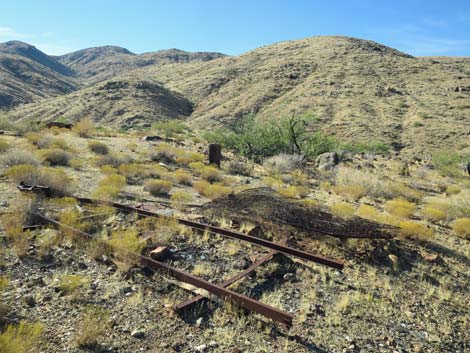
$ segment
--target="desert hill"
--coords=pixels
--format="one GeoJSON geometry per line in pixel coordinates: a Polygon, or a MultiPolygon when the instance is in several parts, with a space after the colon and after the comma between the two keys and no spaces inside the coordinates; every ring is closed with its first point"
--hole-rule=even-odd
{"type": "MultiPolygon", "coordinates": [[[[114,74],[113,81],[157,80],[168,90],[180,93],[193,104],[194,110],[187,120],[191,125],[201,128],[211,128],[222,120],[237,119],[251,111],[263,119],[302,113],[315,113],[317,120],[313,127],[348,141],[382,140],[399,148],[420,149],[431,147],[448,148],[463,147],[470,134],[470,58],[444,57],[415,57],[372,41],[338,36],[322,36],[264,46],[236,57],[222,57],[212,53],[187,53],[175,50],[137,55],[118,47],[104,47],[88,49],[56,58],[65,65],[69,65],[83,82],[89,83],[114,74]]],[[[82,92],[20,107],[10,112],[13,118],[37,118],[40,110],[43,119],[51,119],[59,115],[71,119],[78,119],[77,105],[83,92],[89,92],[89,87],[82,92]]],[[[88,112],[100,111],[95,119],[117,126],[129,123],[113,111],[106,111],[108,96],[96,95],[91,103],[96,106],[88,112]]],[[[136,117],[133,121],[141,127],[161,118],[150,110],[142,113],[142,101],[128,96],[126,100],[128,114],[136,117]]],[[[156,102],[146,102],[143,106],[153,106],[156,102]]]]}

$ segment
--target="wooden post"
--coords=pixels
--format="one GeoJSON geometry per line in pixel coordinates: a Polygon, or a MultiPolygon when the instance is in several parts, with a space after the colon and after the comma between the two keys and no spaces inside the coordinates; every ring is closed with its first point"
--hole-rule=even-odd
{"type": "Polygon", "coordinates": [[[221,152],[221,145],[219,144],[209,144],[209,164],[214,164],[218,167],[220,168],[221,159],[222,155],[221,152]]]}

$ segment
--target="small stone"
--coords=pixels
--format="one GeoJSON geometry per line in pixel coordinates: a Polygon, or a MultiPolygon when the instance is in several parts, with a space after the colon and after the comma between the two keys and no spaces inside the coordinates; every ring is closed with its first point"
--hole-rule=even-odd
{"type": "Polygon", "coordinates": [[[195,349],[198,352],[202,352],[206,351],[207,347],[207,345],[205,344],[201,344],[203,345],[196,346],[195,349]]]}
{"type": "Polygon", "coordinates": [[[33,296],[29,295],[27,296],[25,296],[24,299],[25,303],[30,307],[34,307],[36,305],[36,301],[33,296]]]}
{"type": "Polygon", "coordinates": [[[292,281],[296,281],[297,279],[295,275],[296,274],[290,273],[286,273],[283,277],[284,280],[294,282],[292,281]]]}
{"type": "Polygon", "coordinates": [[[131,332],[131,336],[135,338],[143,338],[145,336],[145,332],[142,330],[137,329],[131,332]]]}
{"type": "Polygon", "coordinates": [[[199,327],[202,325],[203,318],[201,317],[197,319],[196,322],[196,326],[199,327]]]}

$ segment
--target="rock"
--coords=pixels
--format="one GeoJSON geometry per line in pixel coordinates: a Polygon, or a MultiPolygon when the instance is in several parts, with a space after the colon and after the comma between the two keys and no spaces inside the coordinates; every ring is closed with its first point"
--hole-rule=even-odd
{"type": "Polygon", "coordinates": [[[285,280],[288,281],[293,282],[297,281],[297,279],[294,273],[289,273],[291,272],[287,273],[283,276],[284,281],[285,280]]]}
{"type": "Polygon", "coordinates": [[[196,346],[195,349],[197,352],[205,352],[207,349],[208,348],[206,344],[202,344],[203,345],[196,346]]]}
{"type": "Polygon", "coordinates": [[[152,259],[160,261],[166,259],[171,253],[167,246],[159,246],[150,252],[149,254],[152,259]]]}
{"type": "Polygon", "coordinates": [[[131,336],[135,338],[142,338],[146,335],[145,334],[144,330],[138,329],[135,330],[131,332],[131,336]]]}
{"type": "Polygon", "coordinates": [[[29,296],[25,296],[24,299],[25,303],[30,307],[34,307],[36,305],[36,301],[34,297],[31,295],[27,295],[29,296]]]}
{"type": "Polygon", "coordinates": [[[339,157],[337,153],[335,152],[328,152],[320,155],[316,158],[315,163],[316,167],[320,170],[325,170],[323,171],[332,170],[339,162],[339,157]]]}
{"type": "Polygon", "coordinates": [[[203,318],[201,317],[197,319],[196,322],[196,326],[199,327],[202,325],[203,318]]]}
{"type": "Polygon", "coordinates": [[[0,207],[8,207],[9,205],[9,203],[7,201],[3,200],[0,202],[0,207]]]}

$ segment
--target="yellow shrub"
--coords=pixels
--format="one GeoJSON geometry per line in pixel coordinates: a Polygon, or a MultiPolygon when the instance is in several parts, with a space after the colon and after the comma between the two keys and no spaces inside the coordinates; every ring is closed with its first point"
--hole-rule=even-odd
{"type": "Polygon", "coordinates": [[[72,130],[80,136],[86,138],[91,137],[94,131],[94,125],[93,121],[89,118],[84,118],[75,124],[72,130]]]}
{"type": "Polygon", "coordinates": [[[309,207],[316,208],[320,208],[321,204],[320,205],[320,201],[313,199],[306,199],[302,200],[302,203],[309,207]]]}
{"type": "Polygon", "coordinates": [[[356,215],[360,217],[381,223],[392,225],[396,225],[397,221],[397,219],[387,213],[383,213],[379,211],[372,206],[368,205],[361,205],[357,210],[356,215]]]}
{"type": "Polygon", "coordinates": [[[104,143],[99,141],[89,141],[88,144],[88,148],[93,152],[97,154],[101,154],[104,155],[109,153],[109,150],[108,146],[104,143]]]}
{"type": "Polygon", "coordinates": [[[186,185],[191,185],[192,181],[192,177],[190,173],[184,170],[180,169],[179,169],[174,172],[174,177],[179,184],[186,185]]]}
{"type": "Polygon", "coordinates": [[[210,182],[216,182],[222,180],[222,177],[220,172],[217,168],[210,166],[205,166],[200,170],[200,174],[202,178],[210,182]]]}
{"type": "Polygon", "coordinates": [[[100,171],[104,174],[110,175],[111,174],[116,174],[118,170],[110,165],[103,165],[100,169],[100,171]]]}
{"type": "Polygon", "coordinates": [[[186,204],[190,203],[193,199],[193,197],[190,193],[183,191],[180,191],[182,190],[174,192],[171,196],[171,202],[174,207],[178,208],[182,208],[186,204]]]}
{"type": "Polygon", "coordinates": [[[36,348],[37,341],[43,332],[43,326],[39,323],[28,323],[24,321],[20,321],[18,325],[8,325],[4,331],[0,335],[0,353],[27,353],[36,348]]]}
{"type": "Polygon", "coordinates": [[[336,194],[344,196],[347,199],[351,201],[356,201],[363,197],[363,196],[367,195],[367,189],[364,187],[360,185],[337,185],[333,187],[332,188],[332,189],[336,194]]]}
{"type": "Polygon", "coordinates": [[[108,312],[98,307],[88,307],[80,323],[77,328],[74,338],[74,341],[77,347],[82,348],[93,351],[99,351],[98,341],[99,337],[106,332],[106,323],[109,316],[108,312]]]}
{"type": "Polygon", "coordinates": [[[126,184],[126,179],[122,176],[115,174],[108,175],[101,179],[98,186],[93,193],[94,198],[102,198],[107,199],[111,198],[116,198],[125,186],[126,184]]]}
{"type": "Polygon", "coordinates": [[[10,147],[9,143],[3,140],[0,140],[0,153],[6,152],[9,148],[10,147]]]}
{"type": "Polygon", "coordinates": [[[280,188],[276,190],[281,196],[288,198],[304,198],[309,195],[308,194],[308,190],[306,188],[298,186],[289,186],[284,188],[280,188]]]}
{"type": "Polygon", "coordinates": [[[274,188],[281,187],[283,184],[281,179],[269,176],[261,179],[262,184],[274,188]]]}
{"type": "Polygon", "coordinates": [[[187,166],[192,163],[197,162],[201,162],[204,160],[205,156],[202,154],[196,152],[181,150],[176,150],[175,152],[177,156],[176,159],[176,163],[183,166],[187,166]]]}
{"type": "Polygon", "coordinates": [[[171,189],[172,185],[171,183],[165,180],[147,180],[145,183],[144,190],[148,191],[151,194],[155,196],[162,195],[168,195],[171,189]]]}
{"type": "Polygon", "coordinates": [[[462,236],[469,237],[470,237],[470,218],[462,218],[455,220],[452,226],[454,232],[462,236]]]}
{"type": "Polygon", "coordinates": [[[457,185],[448,185],[446,189],[446,194],[453,195],[457,194],[461,192],[461,188],[457,185]]]}
{"type": "Polygon", "coordinates": [[[211,184],[204,180],[201,180],[194,183],[193,182],[193,187],[201,194],[206,197],[212,200],[222,197],[223,197],[231,193],[231,191],[232,191],[230,187],[226,187],[222,185],[216,184],[211,184]]]}
{"type": "Polygon", "coordinates": [[[423,215],[425,219],[431,221],[435,222],[443,220],[446,218],[446,212],[439,208],[427,205],[423,210],[423,215]]]}
{"type": "Polygon", "coordinates": [[[403,199],[397,198],[399,199],[394,199],[386,202],[384,206],[384,209],[389,213],[395,216],[403,218],[407,218],[414,214],[414,213],[416,209],[416,205],[415,204],[410,202],[403,199]]]}
{"type": "Polygon", "coordinates": [[[118,169],[119,173],[127,179],[134,178],[143,178],[148,177],[151,173],[146,166],[140,164],[136,164],[134,163],[132,164],[124,164],[120,165],[118,169]]]}
{"type": "Polygon", "coordinates": [[[400,232],[401,235],[406,238],[411,238],[420,240],[424,240],[428,239],[432,237],[434,233],[433,231],[422,224],[415,222],[406,220],[399,222],[400,232]]]}
{"type": "Polygon", "coordinates": [[[114,251],[115,262],[122,271],[126,271],[131,267],[138,261],[138,257],[136,257],[135,253],[140,254],[145,247],[145,240],[139,237],[136,230],[131,229],[131,230],[113,232],[110,239],[107,241],[114,251]]]}
{"type": "Polygon", "coordinates": [[[341,218],[346,219],[353,217],[355,210],[354,206],[347,203],[341,202],[343,203],[338,203],[331,206],[330,209],[331,213],[336,216],[341,218]]]}
{"type": "Polygon", "coordinates": [[[205,167],[204,163],[200,162],[193,162],[189,163],[189,168],[193,170],[197,173],[199,174],[204,167],[205,167]]]}

